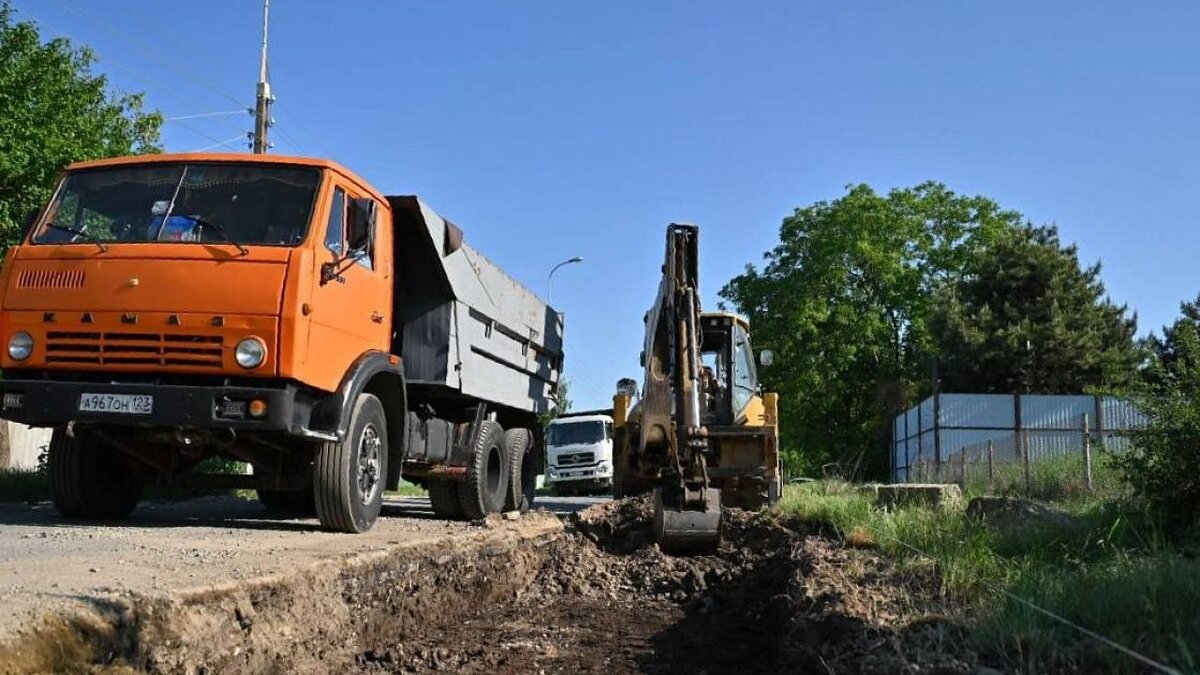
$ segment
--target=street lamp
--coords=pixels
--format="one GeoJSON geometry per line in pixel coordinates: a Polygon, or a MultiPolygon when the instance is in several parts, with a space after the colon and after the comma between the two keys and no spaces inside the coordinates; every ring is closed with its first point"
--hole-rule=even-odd
{"type": "Polygon", "coordinates": [[[560,268],[568,264],[581,263],[583,262],[583,258],[577,256],[559,263],[551,269],[548,276],[547,295],[547,304],[551,304],[552,298],[552,281],[554,273],[560,268]]]}

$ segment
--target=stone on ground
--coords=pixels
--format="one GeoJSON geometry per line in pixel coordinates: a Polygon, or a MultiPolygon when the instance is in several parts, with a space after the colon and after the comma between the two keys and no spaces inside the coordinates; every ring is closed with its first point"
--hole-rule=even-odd
{"type": "Polygon", "coordinates": [[[900,484],[879,485],[877,489],[876,505],[884,507],[893,507],[909,505],[922,505],[940,508],[955,507],[960,506],[963,500],[962,494],[958,484],[932,484],[904,483],[900,484]]]}

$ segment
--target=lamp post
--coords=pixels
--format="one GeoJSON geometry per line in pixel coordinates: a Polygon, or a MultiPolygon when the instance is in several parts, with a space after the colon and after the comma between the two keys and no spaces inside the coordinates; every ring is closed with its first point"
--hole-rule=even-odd
{"type": "Polygon", "coordinates": [[[561,262],[554,266],[550,271],[548,276],[547,293],[547,304],[552,303],[552,282],[554,273],[560,268],[569,264],[582,263],[584,258],[576,256],[561,262]]]}

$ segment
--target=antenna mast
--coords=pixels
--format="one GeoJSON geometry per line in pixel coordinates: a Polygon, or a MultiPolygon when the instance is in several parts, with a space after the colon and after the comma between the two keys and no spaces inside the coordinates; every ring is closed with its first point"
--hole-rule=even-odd
{"type": "Polygon", "coordinates": [[[267,131],[275,123],[270,114],[270,107],[276,99],[271,93],[268,78],[268,64],[267,60],[269,0],[263,0],[263,15],[260,69],[255,108],[251,111],[255,119],[253,132],[249,133],[253,154],[264,154],[273,145],[267,141],[267,131]]]}

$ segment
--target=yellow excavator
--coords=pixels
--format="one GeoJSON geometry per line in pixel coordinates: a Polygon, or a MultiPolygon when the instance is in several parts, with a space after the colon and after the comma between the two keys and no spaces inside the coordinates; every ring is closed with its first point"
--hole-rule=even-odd
{"type": "MultiPolygon", "coordinates": [[[[635,382],[623,379],[614,398],[614,496],[618,498],[654,491],[654,536],[665,552],[710,552],[721,543],[722,506],[756,510],[778,501],[783,487],[778,450],[777,394],[760,392],[747,320],[727,312],[701,312],[698,280],[698,226],[672,223],[667,229],[665,262],[656,301],[645,317],[644,381],[638,402],[635,382]]],[[[770,365],[773,355],[765,350],[759,354],[760,365],[770,365]]]]}

